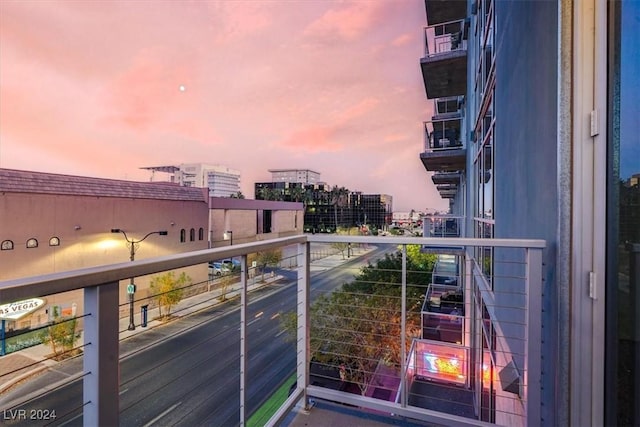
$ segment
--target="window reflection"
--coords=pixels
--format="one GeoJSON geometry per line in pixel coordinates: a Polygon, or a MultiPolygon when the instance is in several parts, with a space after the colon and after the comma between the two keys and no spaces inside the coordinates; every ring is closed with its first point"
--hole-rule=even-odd
{"type": "Polygon", "coordinates": [[[640,262],[640,129],[638,119],[640,115],[640,85],[637,75],[640,65],[640,51],[637,47],[637,36],[640,32],[640,2],[635,1],[609,2],[612,26],[610,45],[609,91],[612,95],[609,123],[611,128],[609,146],[608,220],[607,224],[608,246],[608,292],[607,321],[614,325],[610,330],[615,338],[608,342],[607,351],[608,368],[607,375],[614,377],[614,381],[609,381],[606,396],[607,423],[621,425],[640,425],[640,385],[637,380],[640,376],[640,262]]]}

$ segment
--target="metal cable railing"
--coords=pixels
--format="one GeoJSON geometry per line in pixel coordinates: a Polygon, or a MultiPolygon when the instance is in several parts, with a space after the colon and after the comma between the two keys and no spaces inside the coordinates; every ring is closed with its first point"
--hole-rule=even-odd
{"type": "MultiPolygon", "coordinates": [[[[66,291],[85,288],[85,303],[76,316],[83,337],[74,348],[84,350],[75,362],[58,362],[55,371],[73,373],[72,381],[56,380],[56,395],[66,398],[54,400],[49,390],[29,394],[24,402],[0,400],[0,409],[14,411],[27,410],[37,405],[54,405],[60,418],[52,424],[106,424],[115,419],[123,425],[194,423],[234,424],[275,422],[290,410],[292,404],[301,399],[323,398],[391,414],[447,424],[527,420],[536,401],[534,387],[541,372],[531,360],[540,313],[531,313],[532,300],[539,299],[540,275],[530,274],[542,268],[537,256],[544,245],[540,241],[333,236],[300,236],[273,240],[0,283],[0,298],[17,300],[27,295],[47,295],[47,289],[66,291]],[[134,276],[140,287],[146,282],[138,278],[232,257],[242,260],[239,271],[137,298],[136,305],[149,305],[148,327],[134,332],[119,326],[118,282],[134,276]],[[457,271],[453,288],[463,294],[461,303],[457,295],[434,295],[433,277],[438,255],[405,250],[408,245],[467,247],[466,255],[456,255],[457,271]],[[260,266],[252,266],[250,252],[278,250],[290,244],[298,245],[267,270],[263,284],[260,266]],[[492,280],[488,283],[470,255],[472,244],[494,247],[492,280]],[[154,303],[178,289],[185,297],[171,308],[172,317],[161,322],[154,303]],[[335,243],[350,243],[351,253],[331,252],[309,264],[317,241],[324,252],[335,243]],[[500,372],[513,375],[514,381],[505,385],[500,372]],[[425,324],[441,335],[425,336],[425,324]],[[221,282],[227,277],[231,282],[223,293],[221,282]],[[445,312],[448,308],[461,308],[460,313],[445,312]],[[116,360],[104,360],[115,353],[116,360]]],[[[42,381],[53,377],[52,371],[42,374],[42,381]]],[[[21,425],[20,420],[12,420],[9,425],[21,425]]]]}

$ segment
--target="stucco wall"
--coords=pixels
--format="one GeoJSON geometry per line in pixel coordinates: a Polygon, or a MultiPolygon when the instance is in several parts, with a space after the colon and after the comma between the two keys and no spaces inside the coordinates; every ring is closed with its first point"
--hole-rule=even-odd
{"type": "MultiPolygon", "coordinates": [[[[5,193],[0,195],[0,240],[13,240],[15,249],[0,251],[0,280],[31,276],[120,262],[129,262],[130,252],[123,235],[109,232],[113,228],[120,228],[126,231],[129,238],[139,240],[149,232],[167,230],[168,236],[151,235],[139,245],[135,255],[136,260],[175,253],[207,248],[207,239],[191,241],[180,243],[180,229],[202,228],[207,229],[208,209],[206,202],[137,199],[39,194],[5,193]],[[26,241],[30,238],[37,238],[38,248],[26,248],[26,241]],[[49,246],[49,239],[54,236],[60,238],[60,246],[49,246]]],[[[47,296],[47,305],[70,306],[75,303],[78,310],[82,312],[82,292],[47,296]]],[[[195,282],[206,281],[208,273],[206,265],[191,267],[185,270],[195,282]]],[[[136,282],[138,289],[135,298],[147,296],[148,278],[138,278],[136,282]]],[[[120,303],[126,303],[126,280],[121,284],[120,303]]]]}
{"type": "Polygon", "coordinates": [[[212,226],[212,247],[219,247],[231,244],[229,240],[223,240],[225,231],[232,230],[233,244],[237,244],[288,236],[302,233],[302,226],[303,210],[273,210],[272,213],[271,233],[257,233],[258,229],[258,211],[253,209],[217,209],[215,208],[210,210],[210,219],[212,226]]]}

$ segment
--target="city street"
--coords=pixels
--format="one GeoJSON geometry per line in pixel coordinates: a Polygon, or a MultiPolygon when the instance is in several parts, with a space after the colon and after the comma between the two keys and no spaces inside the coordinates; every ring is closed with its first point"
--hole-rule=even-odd
{"type": "MultiPolygon", "coordinates": [[[[237,299],[204,310],[161,327],[141,333],[121,342],[120,389],[120,425],[127,426],[168,425],[236,425],[239,421],[239,382],[240,362],[239,303],[237,299]]],[[[250,293],[247,317],[248,343],[248,366],[247,415],[256,410],[269,396],[295,369],[296,352],[293,343],[287,341],[280,323],[280,316],[295,309],[296,287],[296,272],[283,270],[276,272],[286,279],[250,293]]],[[[54,368],[3,395],[0,404],[3,425],[33,425],[35,420],[28,416],[34,410],[55,411],[56,419],[37,421],[43,425],[82,425],[82,383],[80,379],[67,381],[82,370],[81,359],[56,364],[54,368]],[[34,395],[33,399],[19,406],[9,406],[14,399],[34,395]],[[66,379],[67,384],[45,393],[41,392],[66,379]],[[26,418],[15,416],[21,408],[26,410],[26,418]]],[[[322,270],[320,259],[312,269],[312,299],[321,293],[330,291],[351,279],[361,266],[382,256],[396,247],[379,247],[362,257],[344,261],[338,268],[322,270]]]]}

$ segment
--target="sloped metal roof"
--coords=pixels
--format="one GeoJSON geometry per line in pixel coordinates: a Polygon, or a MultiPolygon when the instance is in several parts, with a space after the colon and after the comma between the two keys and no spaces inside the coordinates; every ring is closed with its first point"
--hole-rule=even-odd
{"type": "Polygon", "coordinates": [[[4,169],[0,169],[0,192],[11,193],[51,194],[64,195],[147,199],[193,201],[208,202],[208,189],[181,186],[172,183],[142,182],[97,178],[27,171],[4,169]]]}

